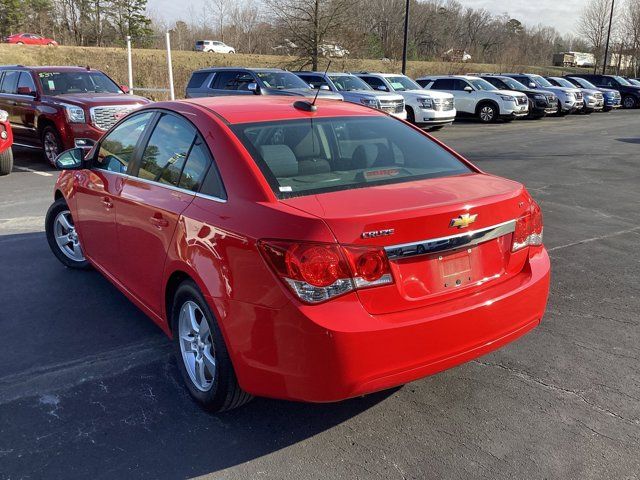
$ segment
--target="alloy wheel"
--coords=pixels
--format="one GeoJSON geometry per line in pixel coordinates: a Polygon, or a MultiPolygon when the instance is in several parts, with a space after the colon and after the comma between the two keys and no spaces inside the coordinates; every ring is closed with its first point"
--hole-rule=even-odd
{"type": "Polygon", "coordinates": [[[54,133],[50,131],[45,133],[43,141],[44,147],[45,155],[50,164],[55,166],[55,161],[59,153],[59,148],[57,139],[54,133]]]}
{"type": "Polygon", "coordinates": [[[76,262],[83,262],[85,259],[75,227],[69,210],[64,210],[57,215],[54,221],[54,234],[56,243],[63,254],[70,259],[76,262]]]}
{"type": "Polygon", "coordinates": [[[480,113],[480,117],[483,122],[490,122],[493,120],[495,113],[493,108],[489,106],[485,106],[481,108],[480,113]]]}
{"type": "Polygon", "coordinates": [[[635,100],[633,97],[627,96],[629,97],[625,97],[624,100],[623,104],[624,108],[630,109],[635,107],[635,100]]]}
{"type": "Polygon", "coordinates": [[[212,388],[216,375],[216,358],[209,324],[200,307],[194,302],[190,300],[184,303],[180,309],[178,330],[180,348],[185,368],[194,386],[201,391],[206,392],[212,388]]]}

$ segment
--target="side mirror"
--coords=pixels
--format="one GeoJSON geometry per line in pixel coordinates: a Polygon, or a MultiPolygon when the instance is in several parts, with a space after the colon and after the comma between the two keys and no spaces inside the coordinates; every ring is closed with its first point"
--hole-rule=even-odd
{"type": "Polygon", "coordinates": [[[18,87],[17,94],[22,95],[26,95],[35,97],[36,96],[36,92],[29,87],[25,86],[18,87]]]}
{"type": "Polygon", "coordinates": [[[63,170],[72,170],[79,169],[83,168],[84,164],[85,150],[82,148],[73,148],[62,153],[56,158],[55,162],[56,168],[63,170]]]}
{"type": "Polygon", "coordinates": [[[125,94],[129,94],[130,92],[130,90],[128,86],[124,85],[120,85],[119,87],[125,94]]]}
{"type": "Polygon", "coordinates": [[[464,92],[465,90],[468,94],[469,93],[473,92],[473,88],[470,86],[468,85],[464,87],[464,92]]]}
{"type": "Polygon", "coordinates": [[[319,90],[330,91],[330,89],[328,85],[321,85],[319,90]]]}
{"type": "Polygon", "coordinates": [[[536,83],[532,82],[530,82],[529,85],[530,88],[534,88],[534,90],[537,86],[536,83]]]}
{"type": "Polygon", "coordinates": [[[377,90],[386,92],[387,90],[387,88],[385,86],[381,85],[376,87],[377,90]]]}
{"type": "Polygon", "coordinates": [[[247,85],[247,89],[255,94],[258,94],[259,92],[259,88],[257,83],[256,82],[252,82],[247,85]]]}

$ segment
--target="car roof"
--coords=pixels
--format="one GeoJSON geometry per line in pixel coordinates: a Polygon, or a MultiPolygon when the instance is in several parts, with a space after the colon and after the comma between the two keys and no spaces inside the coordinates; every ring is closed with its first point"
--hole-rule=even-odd
{"type": "MultiPolygon", "coordinates": [[[[316,103],[317,108],[316,112],[308,112],[294,108],[294,102],[306,100],[302,97],[294,96],[254,96],[248,103],[245,96],[232,96],[202,97],[178,101],[201,107],[219,117],[229,124],[264,122],[280,120],[318,118],[354,116],[387,116],[382,112],[353,103],[335,100],[318,99],[316,103]]],[[[160,106],[172,104],[163,102],[160,106]]],[[[153,109],[153,103],[149,106],[153,109]]]]}
{"type": "Polygon", "coordinates": [[[278,68],[271,68],[249,67],[207,67],[202,69],[194,71],[193,73],[200,72],[228,71],[249,71],[272,72],[286,72],[288,71],[278,68]]]}
{"type": "Polygon", "coordinates": [[[14,65],[1,65],[0,69],[22,69],[31,71],[36,72],[76,72],[83,71],[102,72],[99,70],[88,67],[76,66],[36,66],[14,65]]]}
{"type": "Polygon", "coordinates": [[[450,78],[455,79],[476,79],[480,78],[479,76],[469,75],[426,75],[424,76],[419,78],[419,80],[428,79],[446,79],[450,78]]]}

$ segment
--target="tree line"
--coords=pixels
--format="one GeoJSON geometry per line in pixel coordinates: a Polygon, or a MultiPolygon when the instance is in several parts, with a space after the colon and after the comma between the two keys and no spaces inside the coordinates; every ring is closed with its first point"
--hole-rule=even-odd
{"type": "MultiPolygon", "coordinates": [[[[163,47],[163,33],[171,30],[173,49],[192,50],[196,40],[206,39],[223,40],[241,53],[286,54],[300,60],[301,66],[316,67],[323,44],[336,44],[348,49],[354,58],[398,59],[402,52],[405,0],[209,0],[198,9],[187,2],[183,19],[167,21],[160,12],[148,11],[147,0],[0,0],[0,35],[24,31],[51,36],[64,45],[120,46],[129,34],[137,46],[163,47]]],[[[600,63],[603,59],[611,0],[591,0],[584,6],[577,27],[578,35],[561,34],[551,25],[536,25],[529,19],[493,14],[484,9],[466,7],[456,0],[410,0],[409,59],[440,60],[450,50],[467,52],[475,63],[497,63],[507,65],[548,65],[555,51],[591,51],[600,63]]],[[[615,51],[625,52],[638,60],[640,47],[640,0],[617,0],[614,17],[612,46],[615,51]]]]}

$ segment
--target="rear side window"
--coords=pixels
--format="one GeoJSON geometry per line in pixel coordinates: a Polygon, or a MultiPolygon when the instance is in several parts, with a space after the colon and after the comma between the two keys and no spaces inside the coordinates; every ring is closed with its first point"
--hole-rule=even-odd
{"type": "Polygon", "coordinates": [[[17,86],[19,78],[21,71],[5,71],[5,74],[3,78],[2,84],[0,88],[0,93],[13,94],[17,93],[17,86]]]}
{"type": "Polygon", "coordinates": [[[205,72],[196,72],[192,74],[192,75],[187,86],[187,88],[198,88],[202,87],[203,84],[210,74],[211,73],[205,72]]]}
{"type": "Polygon", "coordinates": [[[239,72],[235,71],[220,71],[216,73],[212,82],[212,88],[217,89],[236,89],[236,85],[234,81],[239,74],[239,72]]]}
{"type": "Polygon", "coordinates": [[[321,76],[313,75],[300,75],[300,78],[308,84],[312,86],[312,88],[317,89],[324,85],[328,87],[328,83],[321,76]]]}
{"type": "Polygon", "coordinates": [[[377,90],[383,90],[379,87],[383,87],[384,91],[388,91],[388,89],[383,80],[379,79],[380,78],[367,76],[365,77],[361,77],[362,79],[372,87],[377,90]]]}
{"type": "Polygon", "coordinates": [[[195,192],[200,191],[208,171],[213,168],[215,175],[209,181],[211,191],[203,193],[222,198],[223,194],[222,185],[209,153],[208,148],[195,129],[188,121],[175,115],[165,114],[160,119],[154,129],[144,150],[137,175],[139,178],[195,192]],[[217,178],[217,187],[215,182],[217,178]]]}
{"type": "Polygon", "coordinates": [[[454,90],[454,83],[453,79],[438,79],[434,81],[432,88],[438,90],[454,90]]]}
{"type": "Polygon", "coordinates": [[[392,118],[376,117],[323,118],[310,120],[301,120],[235,125],[233,130],[249,151],[279,198],[320,193],[468,173],[473,170],[425,135],[392,118]]]}
{"type": "Polygon", "coordinates": [[[155,127],[144,150],[137,175],[139,178],[170,185],[178,186],[183,167],[196,135],[195,129],[185,120],[173,115],[163,115],[155,127]]]}
{"type": "Polygon", "coordinates": [[[154,114],[153,112],[147,112],[132,116],[116,127],[102,140],[98,154],[97,159],[94,164],[95,168],[106,170],[119,173],[126,173],[129,165],[132,159],[137,145],[147,125],[154,114]]]}

